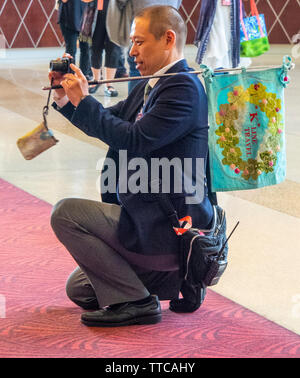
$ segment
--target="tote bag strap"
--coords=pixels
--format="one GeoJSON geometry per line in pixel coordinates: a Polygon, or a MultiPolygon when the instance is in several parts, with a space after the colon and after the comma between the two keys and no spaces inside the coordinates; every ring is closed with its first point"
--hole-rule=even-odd
{"type": "Polygon", "coordinates": [[[103,10],[103,0],[98,0],[97,5],[97,9],[99,10],[103,10]]]}
{"type": "Polygon", "coordinates": [[[256,16],[256,17],[258,24],[261,36],[263,37],[265,36],[263,31],[262,28],[257,7],[255,1],[256,0],[250,0],[251,12],[252,16],[256,16]]]}

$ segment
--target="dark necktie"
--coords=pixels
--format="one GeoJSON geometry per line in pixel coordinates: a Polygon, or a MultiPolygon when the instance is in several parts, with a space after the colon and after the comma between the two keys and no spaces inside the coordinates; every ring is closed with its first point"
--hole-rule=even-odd
{"type": "Polygon", "coordinates": [[[144,106],[149,96],[150,92],[152,89],[152,88],[149,83],[150,82],[148,82],[145,87],[144,92],[144,106]]]}
{"type": "Polygon", "coordinates": [[[143,111],[145,106],[145,104],[149,96],[150,92],[152,88],[149,84],[150,83],[147,83],[144,89],[144,102],[141,109],[140,110],[136,118],[136,121],[140,120],[143,116],[144,111],[143,113],[143,111]]]}

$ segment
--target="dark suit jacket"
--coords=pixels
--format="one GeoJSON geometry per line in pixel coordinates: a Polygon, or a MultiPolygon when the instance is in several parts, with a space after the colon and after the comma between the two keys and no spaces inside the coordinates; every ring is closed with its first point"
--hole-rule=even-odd
{"type": "MultiPolygon", "coordinates": [[[[186,174],[196,179],[195,158],[202,158],[206,161],[208,149],[208,127],[207,100],[205,92],[201,83],[197,76],[186,73],[191,70],[185,60],[181,60],[172,67],[168,72],[181,72],[177,75],[161,78],[153,88],[144,108],[144,115],[140,120],[135,121],[137,114],[142,106],[145,81],[138,84],[125,100],[112,107],[106,109],[96,100],[91,95],[82,100],[76,110],[70,102],[59,111],[87,135],[100,139],[110,146],[107,156],[113,159],[118,163],[118,151],[126,149],[128,162],[135,158],[143,158],[151,167],[151,159],[159,159],[166,158],[170,161],[175,158],[182,162],[186,158],[194,159],[192,172],[186,174]]],[[[147,255],[178,254],[179,250],[179,239],[157,201],[157,195],[150,193],[134,193],[118,193],[118,199],[114,196],[103,195],[103,202],[119,202],[122,208],[119,226],[119,239],[128,250],[147,255]]],[[[211,222],[213,214],[212,207],[207,195],[206,179],[202,180],[202,184],[205,195],[195,204],[186,204],[187,192],[177,193],[175,192],[171,174],[169,197],[180,218],[187,215],[191,216],[195,227],[205,228],[211,222]]],[[[126,177],[121,171],[119,186],[123,185],[126,177]]],[[[135,171],[127,170],[128,181],[135,171]]],[[[160,172],[159,179],[163,181],[165,172],[160,172]]],[[[149,183],[152,178],[149,174],[149,183]]]]}

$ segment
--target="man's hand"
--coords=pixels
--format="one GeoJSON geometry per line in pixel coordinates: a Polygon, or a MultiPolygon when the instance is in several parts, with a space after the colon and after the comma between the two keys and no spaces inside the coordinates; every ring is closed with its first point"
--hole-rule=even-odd
{"type": "Polygon", "coordinates": [[[83,97],[89,95],[88,87],[88,83],[86,78],[83,74],[81,70],[75,65],[71,63],[70,67],[74,72],[74,74],[69,73],[64,75],[64,79],[61,83],[64,91],[73,105],[77,107],[83,97]]]}
{"type": "MultiPolygon", "coordinates": [[[[50,83],[52,82],[52,86],[59,85],[61,85],[61,83],[64,79],[64,74],[60,72],[54,71],[50,71],[48,75],[48,76],[50,83]],[[52,80],[52,78],[53,79],[53,83],[52,80]]],[[[54,91],[54,99],[59,100],[66,96],[66,94],[64,89],[57,89],[55,90],[54,91]]],[[[65,53],[63,54],[63,58],[72,58],[71,54],[65,53]]],[[[62,58],[57,58],[60,59],[62,58]]]]}

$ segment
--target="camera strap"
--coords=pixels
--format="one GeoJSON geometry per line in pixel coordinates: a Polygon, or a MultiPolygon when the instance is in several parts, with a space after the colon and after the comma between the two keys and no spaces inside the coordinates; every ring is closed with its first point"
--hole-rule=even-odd
{"type": "MultiPolygon", "coordinates": [[[[46,117],[48,116],[49,108],[49,104],[51,96],[52,89],[50,89],[48,94],[47,103],[43,108],[43,112],[42,115],[43,113],[44,124],[45,128],[49,131],[48,125],[47,123],[47,119],[46,117]]],[[[51,80],[51,86],[52,88],[53,81],[53,77],[51,80]]]]}
{"type": "MultiPolygon", "coordinates": [[[[52,90],[50,89],[48,94],[47,103],[43,108],[43,113],[42,111],[43,119],[43,123],[44,127],[46,130],[47,131],[43,133],[41,137],[45,139],[47,139],[52,138],[55,143],[59,142],[58,141],[54,136],[53,132],[48,127],[47,117],[48,115],[49,110],[49,106],[51,95],[52,90]]],[[[53,83],[53,77],[51,80],[51,87],[53,83]]]]}

